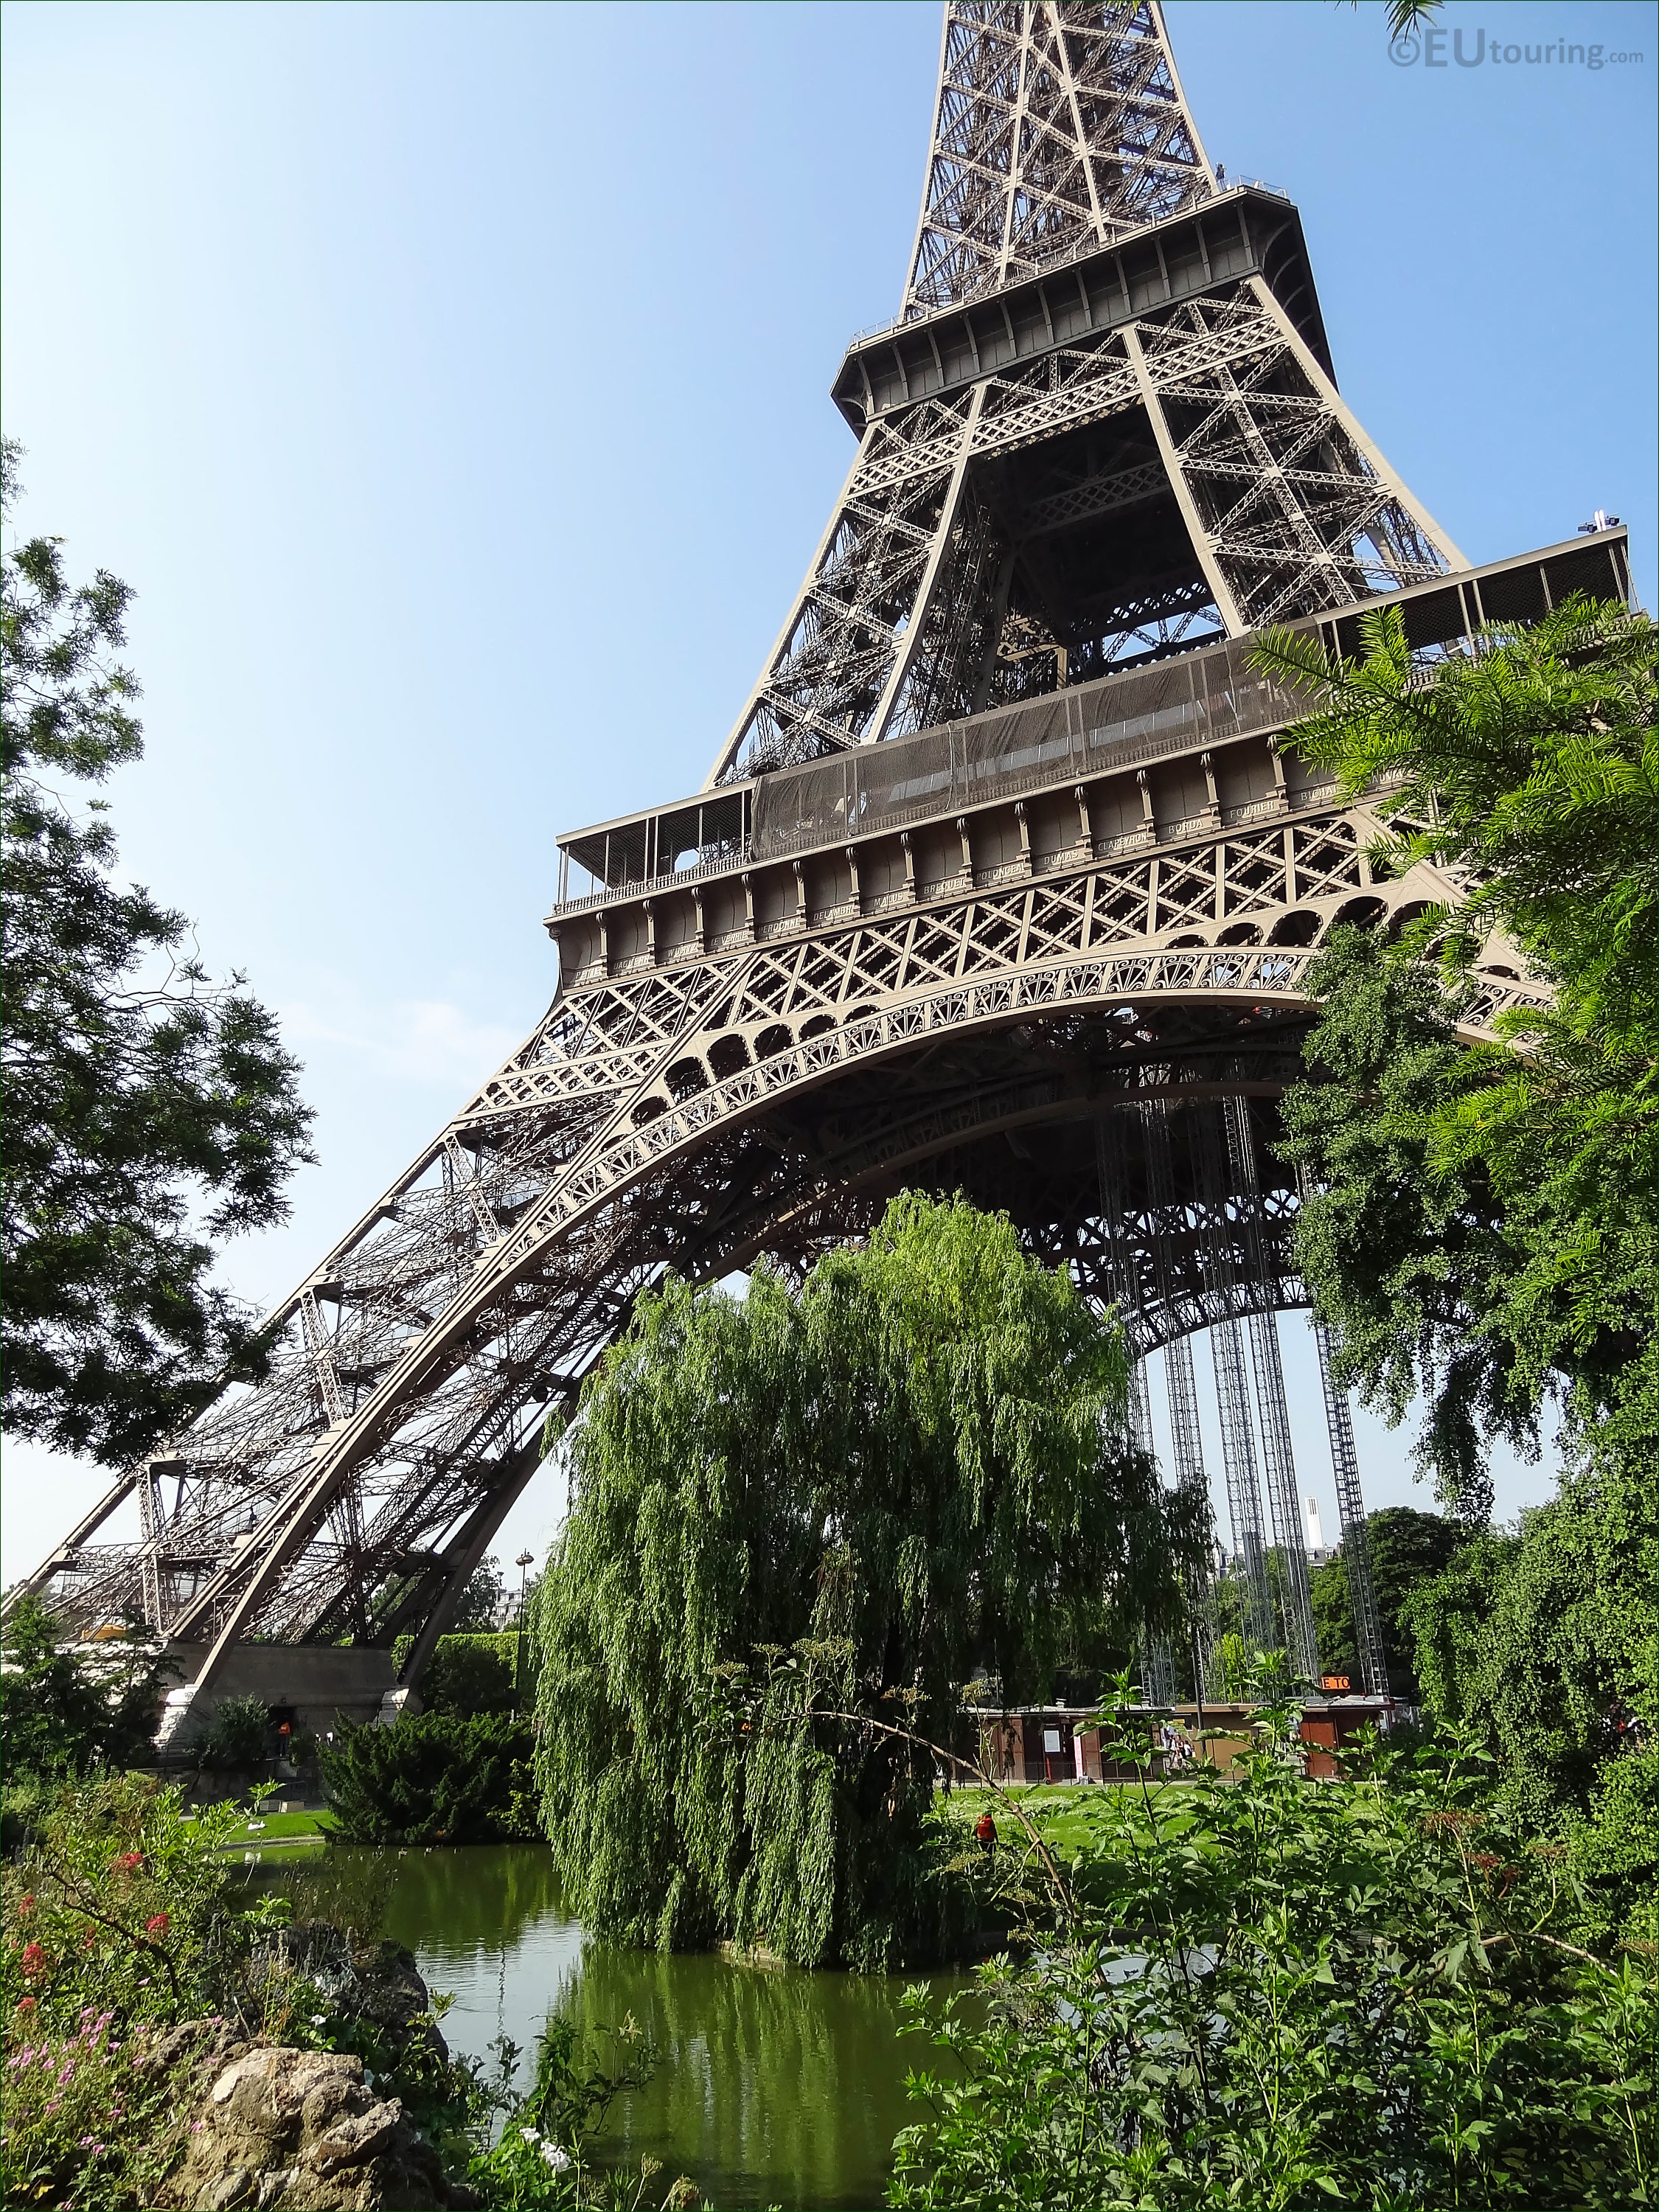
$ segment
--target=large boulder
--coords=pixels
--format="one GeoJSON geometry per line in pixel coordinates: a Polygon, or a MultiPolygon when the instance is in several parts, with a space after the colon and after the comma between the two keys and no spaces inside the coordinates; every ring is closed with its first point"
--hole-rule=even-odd
{"type": "Polygon", "coordinates": [[[288,2048],[231,2046],[201,2096],[188,2124],[186,2152],[165,2186],[163,2204],[206,2212],[279,2206],[290,2212],[423,2212],[463,2201],[447,2187],[437,2154],[419,2136],[398,2099],[376,2096],[356,2056],[288,2048]]]}

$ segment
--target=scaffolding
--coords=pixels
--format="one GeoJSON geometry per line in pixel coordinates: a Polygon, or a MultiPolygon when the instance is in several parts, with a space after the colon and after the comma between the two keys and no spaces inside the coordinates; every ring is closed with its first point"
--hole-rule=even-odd
{"type": "Polygon", "coordinates": [[[1330,1334],[1327,1324],[1316,1317],[1314,1326],[1339,1512],[1341,1549],[1364,1686],[1367,1694],[1387,1698],[1389,1692],[1380,1619],[1376,1603],[1350,1408],[1346,1392],[1338,1385],[1332,1369],[1330,1334]]]}

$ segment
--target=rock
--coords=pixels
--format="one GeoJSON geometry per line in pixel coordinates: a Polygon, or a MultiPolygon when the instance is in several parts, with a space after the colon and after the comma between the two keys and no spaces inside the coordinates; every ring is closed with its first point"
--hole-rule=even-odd
{"type": "Polygon", "coordinates": [[[447,2061],[447,2046],[429,2015],[429,1994],[411,1952],[391,1941],[355,1946],[348,1933],[326,1923],[299,1922],[276,1931],[258,1948],[246,1969],[247,1994],[257,2003],[297,1976],[316,1986],[334,2009],[376,2025],[394,2051],[415,2042],[423,2045],[438,2063],[447,2061]]]}
{"type": "Polygon", "coordinates": [[[436,2212],[455,2204],[434,2151],[421,2139],[398,2099],[379,2099],[366,2082],[361,2059],[348,2054],[243,2045],[222,2066],[201,2096],[188,2126],[186,2151],[158,2202],[198,2212],[225,2212],[225,2208],[280,2206],[289,2212],[436,2212]]]}

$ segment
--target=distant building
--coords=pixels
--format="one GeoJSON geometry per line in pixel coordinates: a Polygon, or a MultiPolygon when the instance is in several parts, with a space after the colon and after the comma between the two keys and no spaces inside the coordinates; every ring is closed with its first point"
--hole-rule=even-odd
{"type": "Polygon", "coordinates": [[[1307,1552],[1310,1565],[1316,1567],[1322,1565],[1338,1555],[1340,1546],[1327,1547],[1323,1539],[1318,1500],[1314,1496],[1304,1496],[1304,1502],[1307,1552]]]}

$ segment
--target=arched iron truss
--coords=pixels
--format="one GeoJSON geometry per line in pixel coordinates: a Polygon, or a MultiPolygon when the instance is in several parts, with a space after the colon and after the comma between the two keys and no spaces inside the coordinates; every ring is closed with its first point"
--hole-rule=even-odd
{"type": "MultiPolygon", "coordinates": [[[[538,1027],[277,1309],[268,1378],[226,1393],[164,1452],[129,1470],[27,1582],[85,1633],[136,1610],[177,1645],[209,1693],[228,1655],[254,1641],[379,1649],[417,1631],[416,1670],[542,1454],[544,1427],[664,1269],[714,1279],[763,1255],[798,1271],[831,1243],[862,1234],[894,1190],[921,1184],[1006,1209],[1036,1249],[1121,1307],[1138,1351],[1170,1347],[1172,1407],[1190,1401],[1192,1333],[1220,1330],[1232,1395],[1253,1359],[1269,1519],[1237,1492],[1244,1547],[1289,1535],[1271,1345],[1251,1320],[1304,1302],[1288,1240],[1297,1197],[1273,1152],[1275,1101],[1299,1066],[1309,963],[1340,920],[1391,926],[1460,888],[1425,863],[1396,883],[1371,880],[1375,817],[1279,744],[1304,707],[1251,669],[1252,628],[1296,620],[1352,651],[1358,605],[1391,600],[1423,656],[1467,650],[1483,622],[1539,613],[1573,587],[1628,594],[1622,533],[1472,571],[1376,453],[1336,393],[1296,211],[1279,194],[1218,185],[1188,114],[1156,5],[951,3],[919,237],[900,320],[851,346],[835,395],[860,441],[850,479],[783,633],[702,793],[561,839],[557,996],[538,1027]]],[[[1470,1036],[1537,992],[1498,945],[1459,1016],[1470,1036]]],[[[1194,1478],[1180,1413],[1175,1474],[1194,1478]]]]}

